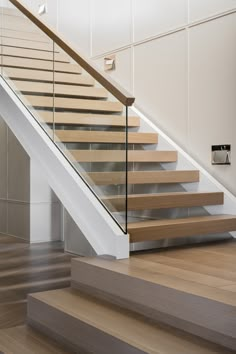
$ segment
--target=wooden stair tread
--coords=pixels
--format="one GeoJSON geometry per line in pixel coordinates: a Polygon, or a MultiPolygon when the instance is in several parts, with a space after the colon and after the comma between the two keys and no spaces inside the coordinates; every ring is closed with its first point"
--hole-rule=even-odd
{"type": "MultiPolygon", "coordinates": [[[[141,351],[152,354],[165,352],[167,353],[178,352],[182,354],[196,353],[201,354],[213,353],[217,346],[206,341],[199,339],[196,341],[195,337],[169,327],[150,322],[145,318],[134,313],[128,310],[124,310],[114,305],[97,299],[73,289],[63,289],[61,290],[53,291],[36,294],[30,296],[30,301],[32,301],[31,308],[33,307],[33,301],[35,307],[43,308],[44,304],[49,308],[53,308],[62,314],[62,317],[66,315],[74,319],[74,324],[76,320],[92,327],[99,331],[115,338],[141,351]]],[[[109,351],[104,342],[104,353],[109,351]]],[[[71,334],[76,333],[76,328],[71,329],[71,334]]],[[[101,351],[101,346],[99,346],[99,354],[101,351]]]]}
{"type": "Polygon", "coordinates": [[[1,48],[2,52],[1,53],[1,57],[2,62],[6,61],[5,55],[6,56],[17,57],[21,58],[36,59],[44,60],[54,62],[52,61],[59,62],[70,63],[70,60],[68,56],[62,53],[54,53],[40,50],[32,49],[20,48],[4,46],[4,44],[1,48]]]}
{"type": "MultiPolygon", "coordinates": [[[[196,206],[213,205],[218,205],[223,204],[224,196],[222,192],[171,192],[173,193],[143,194],[132,194],[128,195],[128,210],[158,209],[169,208],[192,207],[196,206]]],[[[115,210],[120,211],[124,210],[125,204],[125,196],[110,196],[103,199],[103,201],[111,203],[115,210]]]]}
{"type": "MultiPolygon", "coordinates": [[[[75,113],[73,112],[55,112],[54,117],[54,124],[70,125],[103,126],[122,127],[126,126],[126,117],[120,115],[98,114],[75,113]]],[[[40,115],[46,123],[53,123],[53,116],[52,112],[44,111],[40,111],[40,115]]],[[[130,116],[128,120],[128,127],[138,127],[140,124],[140,117],[134,117],[130,116]]],[[[75,156],[77,151],[79,156],[81,150],[80,150],[74,150],[75,156]]]]}
{"type": "Polygon", "coordinates": [[[59,52],[57,51],[59,50],[54,49],[53,42],[39,42],[25,39],[11,38],[2,37],[1,45],[3,46],[19,48],[28,49],[34,49],[36,50],[53,52],[55,50],[55,52],[59,52]]]}
{"type": "Polygon", "coordinates": [[[87,75],[73,75],[69,73],[56,72],[40,70],[35,70],[20,68],[5,67],[4,70],[5,75],[12,79],[23,80],[28,80],[29,82],[33,81],[48,82],[52,83],[54,81],[55,83],[76,85],[89,86],[94,86],[94,79],[87,75]]]}
{"type": "Polygon", "coordinates": [[[51,83],[32,82],[26,81],[22,81],[18,80],[14,82],[16,90],[17,90],[24,94],[45,94],[52,95],[54,94],[59,96],[78,97],[91,97],[101,99],[105,99],[108,97],[108,93],[106,89],[102,88],[88,87],[81,86],[69,85],[58,84],[54,85],[51,83]]]}
{"type": "Polygon", "coordinates": [[[236,229],[236,216],[232,215],[211,215],[209,216],[202,216],[183,218],[175,219],[171,219],[151,220],[139,222],[129,223],[128,230],[130,234],[130,238],[131,242],[140,242],[144,241],[157,240],[167,238],[174,238],[205,234],[217,233],[235,231],[236,229]]]}
{"type": "Polygon", "coordinates": [[[123,105],[119,102],[103,101],[84,99],[65,98],[61,97],[55,97],[54,100],[50,97],[42,96],[24,95],[23,98],[25,98],[29,104],[34,107],[41,108],[48,108],[52,109],[54,101],[55,109],[60,109],[72,111],[100,112],[121,113],[123,109],[123,105]]]}
{"type": "MultiPolygon", "coordinates": [[[[147,184],[170,183],[178,183],[199,182],[199,171],[192,170],[188,171],[189,170],[183,171],[170,171],[162,170],[160,171],[136,171],[128,172],[128,184],[147,184]]],[[[95,184],[100,185],[118,184],[122,184],[126,183],[125,171],[121,172],[92,172],[87,174],[95,184]]]]}
{"type": "Polygon", "coordinates": [[[69,354],[68,350],[63,350],[61,345],[60,345],[54,340],[33,329],[28,326],[17,326],[17,327],[2,329],[0,331],[0,350],[7,354],[30,354],[34,353],[41,354],[69,354]]]}
{"type": "Polygon", "coordinates": [[[34,69],[41,70],[49,72],[53,72],[54,70],[57,72],[75,74],[81,74],[81,69],[79,65],[75,64],[67,63],[56,62],[55,61],[54,66],[52,61],[32,59],[26,58],[18,58],[9,56],[5,56],[2,59],[1,63],[5,71],[5,67],[21,68],[28,69],[34,69]]]}
{"type": "MultiPolygon", "coordinates": [[[[56,135],[60,141],[65,142],[82,142],[105,143],[111,143],[109,144],[118,143],[125,144],[126,140],[126,136],[125,132],[118,132],[100,131],[66,130],[56,130],[56,135]]],[[[136,144],[156,144],[158,140],[156,133],[143,133],[129,132],[128,137],[129,143],[136,144]]]]}
{"type": "Polygon", "coordinates": [[[26,32],[21,30],[17,30],[7,29],[2,28],[1,34],[3,39],[4,37],[8,38],[11,38],[27,40],[33,40],[37,42],[49,43],[52,41],[43,33],[39,33],[33,32],[35,33],[26,32]]]}
{"type": "MultiPolygon", "coordinates": [[[[125,155],[125,151],[115,150],[70,150],[70,152],[77,161],[82,162],[124,162],[126,158],[125,155]]],[[[141,150],[128,150],[128,162],[175,162],[177,159],[177,151],[163,151],[141,150]]],[[[129,117],[129,121],[130,119],[132,123],[132,117],[129,117]]],[[[125,116],[124,118],[124,124],[125,122],[125,116]]],[[[116,119],[119,120],[118,116],[116,119]]],[[[129,125],[130,127],[130,120],[129,125]]]]}

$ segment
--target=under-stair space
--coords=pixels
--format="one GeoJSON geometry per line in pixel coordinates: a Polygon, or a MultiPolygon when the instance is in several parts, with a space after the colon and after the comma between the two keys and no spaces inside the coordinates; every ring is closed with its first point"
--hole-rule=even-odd
{"type": "MultiPolygon", "coordinates": [[[[198,190],[198,183],[201,177],[198,170],[181,170],[177,169],[178,152],[174,150],[162,150],[158,148],[158,133],[140,131],[141,119],[129,110],[129,117],[126,117],[124,105],[118,101],[89,75],[28,19],[9,12],[3,15],[2,46],[1,60],[3,75],[10,85],[77,170],[124,231],[127,226],[132,250],[142,249],[143,245],[148,248],[148,242],[168,240],[181,240],[185,243],[191,242],[203,241],[202,235],[211,234],[214,241],[216,233],[228,237],[227,233],[236,230],[236,217],[232,215],[210,215],[203,207],[211,205],[224,205],[224,196],[222,192],[216,191],[198,190]],[[195,185],[191,192],[186,191],[183,185],[187,183],[195,185]],[[128,132],[126,137],[126,123],[128,132]],[[128,151],[126,156],[126,146],[128,151]],[[126,203],[126,193],[128,198],[126,203]]],[[[153,245],[158,247],[158,242],[153,245]]]]}

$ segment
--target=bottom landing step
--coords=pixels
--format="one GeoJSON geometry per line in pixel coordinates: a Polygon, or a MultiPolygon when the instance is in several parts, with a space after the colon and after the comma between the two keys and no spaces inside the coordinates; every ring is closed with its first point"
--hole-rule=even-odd
{"type": "Polygon", "coordinates": [[[31,325],[44,332],[49,333],[58,340],[67,345],[78,354],[81,349],[84,353],[107,354],[123,354],[150,353],[183,354],[234,353],[229,350],[218,346],[194,336],[167,326],[154,323],[142,316],[138,315],[131,311],[122,309],[120,307],[84,294],[74,289],[64,289],[40,293],[29,296],[28,315],[28,319],[31,325]]]}

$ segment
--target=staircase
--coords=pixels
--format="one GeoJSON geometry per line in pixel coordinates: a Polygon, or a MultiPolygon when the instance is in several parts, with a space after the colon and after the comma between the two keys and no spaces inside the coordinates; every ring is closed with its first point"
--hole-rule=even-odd
{"type": "MultiPolygon", "coordinates": [[[[217,235],[228,240],[231,232],[236,230],[236,216],[218,212],[224,204],[224,194],[220,189],[200,190],[201,175],[199,170],[192,168],[178,169],[178,150],[160,148],[160,136],[154,131],[146,130],[142,120],[131,107],[135,100],[80,55],[57,34],[17,0],[9,0],[18,9],[2,8],[1,23],[1,75],[14,92],[44,131],[43,136],[56,146],[55,159],[59,155],[63,162],[52,177],[54,181],[61,178],[60,173],[70,167],[79,179],[83,198],[77,198],[78,187],[75,183],[65,199],[69,207],[75,194],[76,215],[83,214],[77,223],[92,246],[95,239],[99,250],[98,254],[102,254],[101,235],[106,234],[110,257],[119,258],[128,258],[129,246],[123,254],[119,249],[128,232],[131,250],[145,250],[171,244],[186,244],[207,240],[215,241],[217,235]],[[90,203],[91,208],[102,210],[99,217],[86,210],[85,202],[92,200],[92,196],[96,196],[97,205],[90,203]],[[113,222],[121,234],[112,234],[113,222]],[[211,213],[207,211],[209,206],[217,206],[211,213]]],[[[235,319],[235,272],[230,270],[233,263],[231,254],[223,258],[221,271],[213,268],[208,257],[206,264],[198,264],[207,258],[198,254],[197,264],[163,256],[156,252],[144,253],[133,253],[130,259],[116,260],[109,257],[74,259],[72,263],[72,279],[71,288],[36,294],[29,296],[28,317],[29,324],[66,345],[75,353],[152,353],[185,354],[230,353],[236,350],[235,319]],[[223,262],[228,265],[223,271],[223,262]]],[[[25,336],[33,337],[28,341],[38,353],[40,336],[28,326],[0,333],[6,351],[11,349],[5,338],[17,337],[19,341],[24,341],[25,336]]],[[[61,181],[54,186],[58,195],[63,187],[61,181]]],[[[189,260],[196,255],[191,251],[183,256],[189,260]]],[[[66,185],[72,183],[67,174],[63,176],[66,185]]],[[[42,148],[43,159],[49,145],[42,148]]],[[[213,250],[212,258],[219,257],[213,250]]],[[[54,343],[49,341],[49,352],[54,343]]],[[[54,161],[51,154],[49,161],[54,161]]]]}
{"type": "Polygon", "coordinates": [[[55,142],[89,185],[93,189],[121,227],[129,233],[131,244],[168,239],[184,239],[186,243],[191,236],[224,233],[236,230],[236,217],[232,215],[207,215],[203,207],[211,205],[221,205],[225,202],[223,192],[198,191],[188,192],[180,185],[184,183],[198,183],[200,178],[199,170],[175,170],[178,159],[177,151],[158,151],[158,133],[140,131],[140,118],[132,114],[126,119],[124,105],[113,98],[106,89],[98,85],[95,79],[79,66],[28,19],[15,10],[3,9],[2,26],[2,73],[5,79],[55,142]],[[127,126],[128,149],[126,161],[126,122],[127,126]],[[173,164],[173,170],[165,169],[165,163],[173,164]],[[200,208],[196,215],[192,215],[191,208],[200,208]],[[124,225],[127,218],[129,225],[124,225]],[[126,192],[128,197],[126,204],[126,192]]]}

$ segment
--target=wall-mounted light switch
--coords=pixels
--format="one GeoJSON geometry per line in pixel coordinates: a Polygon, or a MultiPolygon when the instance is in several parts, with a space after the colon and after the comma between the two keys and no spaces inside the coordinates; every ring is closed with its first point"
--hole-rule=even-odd
{"type": "Polygon", "coordinates": [[[231,163],[231,145],[225,144],[227,145],[212,145],[212,165],[230,165],[231,163]]]}

